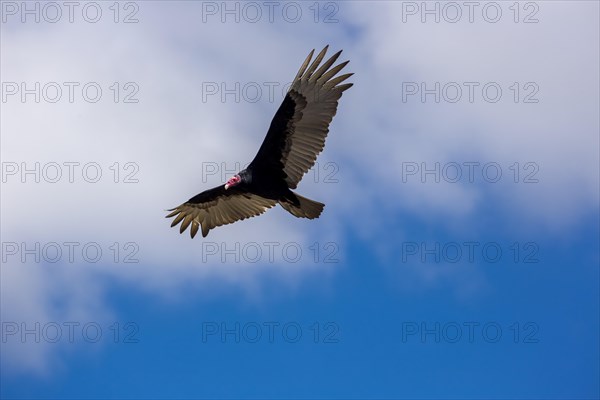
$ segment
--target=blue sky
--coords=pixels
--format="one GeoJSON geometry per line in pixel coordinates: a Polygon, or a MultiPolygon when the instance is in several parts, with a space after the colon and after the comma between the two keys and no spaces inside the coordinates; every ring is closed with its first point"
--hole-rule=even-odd
{"type": "Polygon", "coordinates": [[[425,11],[421,2],[275,2],[272,9],[263,3],[147,2],[77,4],[70,23],[68,9],[31,2],[25,13],[20,2],[2,2],[1,49],[2,266],[1,271],[1,398],[599,398],[599,352],[599,27],[597,2],[482,3],[473,9],[429,1],[425,11]],[[309,50],[328,45],[343,52],[355,86],[343,95],[323,153],[297,189],[301,194],[327,204],[323,215],[315,221],[297,220],[278,207],[260,217],[213,230],[206,239],[192,239],[170,228],[163,211],[216,184],[253,158],[284,91],[309,50]]]}

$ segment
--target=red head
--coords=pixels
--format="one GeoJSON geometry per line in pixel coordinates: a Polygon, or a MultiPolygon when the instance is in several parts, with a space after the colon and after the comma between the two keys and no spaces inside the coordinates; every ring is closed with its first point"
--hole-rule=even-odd
{"type": "Polygon", "coordinates": [[[240,176],[236,174],[226,182],[225,186],[224,186],[226,190],[231,187],[238,185],[241,181],[241,177],[240,176]]]}

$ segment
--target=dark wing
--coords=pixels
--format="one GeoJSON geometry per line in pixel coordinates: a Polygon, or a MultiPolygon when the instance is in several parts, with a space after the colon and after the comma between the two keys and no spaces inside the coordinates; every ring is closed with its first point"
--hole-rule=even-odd
{"type": "Polygon", "coordinates": [[[339,84],[354,74],[350,73],[335,77],[349,61],[344,62],[330,69],[341,53],[341,50],[319,67],[329,46],[326,46],[309,66],[314,50],[307,57],[297,74],[284,100],[273,119],[267,134],[255,158],[250,165],[261,166],[282,170],[286,175],[285,179],[288,185],[292,189],[296,188],[303,175],[313,166],[319,153],[323,150],[330,123],[336,113],[338,102],[343,92],[351,87],[353,83],[339,84]]]}
{"type": "Polygon", "coordinates": [[[182,233],[191,225],[190,234],[193,239],[201,226],[203,238],[207,236],[210,229],[259,215],[276,204],[274,200],[267,199],[252,193],[247,192],[234,187],[227,190],[222,185],[198,194],[183,204],[168,211],[172,211],[166,218],[176,217],[171,224],[172,227],[181,222],[180,233],[182,233]]]}

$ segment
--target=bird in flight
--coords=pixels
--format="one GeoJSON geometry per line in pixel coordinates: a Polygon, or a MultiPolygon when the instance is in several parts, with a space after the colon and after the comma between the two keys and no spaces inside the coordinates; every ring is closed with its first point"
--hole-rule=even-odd
{"type": "Polygon", "coordinates": [[[327,51],[327,45],[311,63],[314,49],[308,55],[292,82],[291,86],[273,119],[265,138],[254,159],[246,168],[233,176],[224,184],[198,194],[174,209],[165,218],[175,217],[170,227],[175,226],[181,222],[180,234],[191,226],[190,232],[192,239],[201,227],[203,237],[207,236],[211,229],[259,215],[279,203],[283,208],[296,217],[312,219],[319,218],[325,204],[300,196],[291,190],[296,188],[302,178],[313,166],[319,153],[323,150],[330,123],[336,113],[338,102],[344,92],[351,87],[352,83],[341,83],[354,74],[350,73],[336,76],[350,61],[345,61],[332,68],[342,51],[336,53],[321,65],[327,51]]]}

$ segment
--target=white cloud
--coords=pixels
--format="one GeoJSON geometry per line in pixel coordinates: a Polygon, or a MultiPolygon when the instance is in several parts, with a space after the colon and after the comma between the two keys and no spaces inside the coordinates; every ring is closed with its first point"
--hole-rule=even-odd
{"type": "MultiPolygon", "coordinates": [[[[507,168],[515,162],[535,162],[539,167],[539,183],[532,189],[526,185],[503,185],[499,196],[519,200],[521,213],[534,223],[543,223],[550,228],[558,229],[582,218],[598,203],[598,65],[597,4],[589,3],[565,4],[543,3],[537,16],[541,22],[534,24],[514,24],[509,9],[504,9],[505,16],[499,24],[491,24],[476,18],[474,23],[421,23],[419,17],[407,17],[408,23],[401,23],[403,2],[372,6],[366,14],[362,3],[354,3],[353,11],[363,34],[353,53],[356,86],[349,97],[346,108],[351,110],[341,119],[350,123],[344,128],[351,129],[351,139],[340,145],[349,155],[361,149],[360,161],[374,176],[389,177],[390,172],[400,174],[403,161],[442,163],[472,161],[500,163],[507,178],[507,168]],[[434,103],[430,94],[426,103],[421,103],[418,96],[409,96],[406,103],[402,102],[402,82],[426,82],[429,89],[436,83],[456,82],[464,89],[463,98],[467,96],[465,82],[497,82],[503,89],[502,101],[495,103],[484,102],[476,90],[474,104],[467,101],[434,103]],[[537,104],[524,104],[522,96],[534,90],[522,88],[526,82],[534,82],[539,89],[537,104]],[[514,82],[521,82],[520,103],[512,102],[513,93],[510,88],[514,82]],[[383,100],[364,102],[366,98],[383,100]],[[382,140],[372,140],[375,134],[382,140]]],[[[396,184],[388,187],[382,200],[391,199],[395,205],[416,213],[433,208],[448,213],[476,212],[490,198],[476,193],[493,190],[494,186],[474,187],[436,184],[430,189],[415,185],[396,184]]]]}

